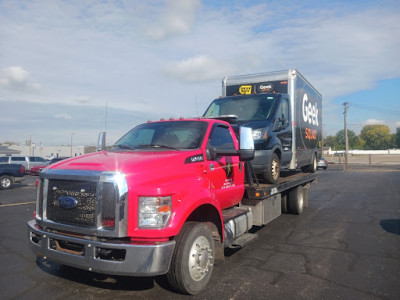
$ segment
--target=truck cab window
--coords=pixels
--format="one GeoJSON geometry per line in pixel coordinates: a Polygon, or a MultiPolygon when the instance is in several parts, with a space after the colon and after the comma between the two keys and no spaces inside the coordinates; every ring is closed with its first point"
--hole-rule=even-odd
{"type": "Polygon", "coordinates": [[[234,115],[238,117],[238,121],[249,121],[247,120],[255,121],[266,120],[270,115],[272,109],[277,97],[274,95],[267,95],[260,94],[256,95],[249,95],[235,96],[227,97],[223,99],[216,99],[210,106],[207,110],[204,115],[206,117],[213,117],[227,115],[234,115]]]}
{"type": "Polygon", "coordinates": [[[209,137],[208,147],[213,147],[217,149],[218,150],[233,150],[235,149],[234,145],[233,140],[228,127],[222,126],[215,126],[212,131],[210,138],[209,137]]]}
{"type": "Polygon", "coordinates": [[[173,121],[169,122],[160,122],[148,123],[137,126],[116,142],[113,148],[116,149],[143,149],[147,148],[160,149],[165,149],[162,147],[168,147],[176,149],[195,149],[200,147],[204,134],[207,128],[207,123],[200,121],[173,121]]]}
{"type": "Polygon", "coordinates": [[[283,128],[287,126],[289,123],[289,104],[287,99],[283,99],[279,106],[277,116],[279,119],[280,125],[284,127],[283,128]]]}

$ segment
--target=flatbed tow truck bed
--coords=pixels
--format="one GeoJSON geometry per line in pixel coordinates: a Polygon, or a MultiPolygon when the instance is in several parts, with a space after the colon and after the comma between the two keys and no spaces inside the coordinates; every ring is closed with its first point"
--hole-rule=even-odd
{"type": "Polygon", "coordinates": [[[245,198],[252,199],[256,199],[260,200],[274,195],[279,193],[286,192],[298,186],[302,185],[308,188],[310,184],[317,180],[317,173],[304,173],[300,171],[295,172],[293,171],[288,171],[286,172],[281,172],[281,176],[277,184],[268,184],[257,181],[256,183],[252,183],[251,179],[246,187],[245,194],[245,198]]]}

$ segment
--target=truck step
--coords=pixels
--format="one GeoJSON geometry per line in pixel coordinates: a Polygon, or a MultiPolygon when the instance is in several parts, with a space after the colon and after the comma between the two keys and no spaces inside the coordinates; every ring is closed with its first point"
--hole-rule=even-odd
{"type": "Polygon", "coordinates": [[[233,219],[234,219],[241,215],[244,215],[249,212],[249,209],[247,208],[243,208],[235,207],[233,208],[227,209],[222,211],[224,223],[226,223],[233,219]]]}
{"type": "Polygon", "coordinates": [[[234,242],[230,247],[231,248],[242,248],[247,244],[258,237],[258,234],[246,233],[237,238],[234,242]]]}

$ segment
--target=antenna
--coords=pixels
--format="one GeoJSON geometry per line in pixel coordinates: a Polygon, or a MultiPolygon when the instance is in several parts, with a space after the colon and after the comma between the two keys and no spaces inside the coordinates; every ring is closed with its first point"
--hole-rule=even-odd
{"type": "Polygon", "coordinates": [[[105,111],[105,132],[107,132],[107,120],[108,108],[108,104],[106,100],[105,111]]]}
{"type": "Polygon", "coordinates": [[[196,116],[199,116],[198,111],[198,105],[197,96],[195,96],[196,106],[196,116]]]}

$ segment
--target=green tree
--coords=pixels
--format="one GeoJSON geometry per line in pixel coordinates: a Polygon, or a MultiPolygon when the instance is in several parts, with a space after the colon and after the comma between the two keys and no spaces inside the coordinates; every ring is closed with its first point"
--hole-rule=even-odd
{"type": "Polygon", "coordinates": [[[364,148],[368,150],[381,150],[390,148],[391,138],[390,130],[388,126],[384,125],[367,125],[363,127],[363,128],[360,134],[360,138],[365,142],[364,148]]]}
{"type": "Polygon", "coordinates": [[[396,129],[396,133],[394,135],[394,143],[393,147],[398,148],[400,148],[400,127],[396,129]]]}
{"type": "MultiPolygon", "coordinates": [[[[359,149],[361,146],[360,138],[351,130],[348,130],[348,139],[349,149],[359,149]]],[[[336,143],[339,151],[340,150],[344,150],[345,148],[345,131],[343,130],[341,130],[336,134],[335,139],[336,137],[336,143]]]]}
{"type": "Polygon", "coordinates": [[[336,150],[337,144],[335,136],[330,136],[332,135],[325,137],[324,142],[324,147],[332,147],[330,148],[336,150]]]}

